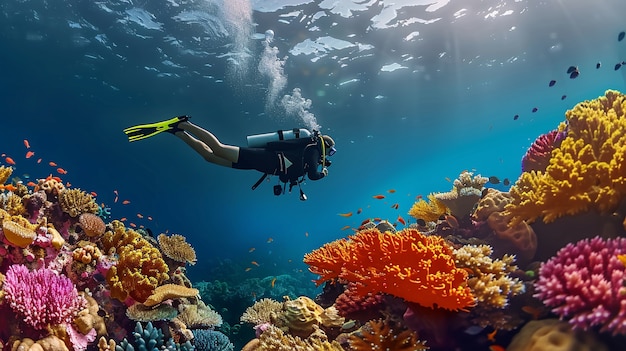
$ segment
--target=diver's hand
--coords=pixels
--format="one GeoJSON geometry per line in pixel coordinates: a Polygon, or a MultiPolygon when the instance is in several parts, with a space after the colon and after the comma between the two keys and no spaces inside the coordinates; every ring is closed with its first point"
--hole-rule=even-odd
{"type": "Polygon", "coordinates": [[[328,170],[325,166],[322,170],[322,172],[321,172],[324,176],[324,177],[328,175],[328,170]]]}

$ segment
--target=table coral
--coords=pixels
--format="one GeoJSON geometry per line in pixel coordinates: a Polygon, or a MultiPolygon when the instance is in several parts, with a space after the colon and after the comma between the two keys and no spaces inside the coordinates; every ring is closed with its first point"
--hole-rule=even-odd
{"type": "Polygon", "coordinates": [[[455,266],[452,249],[443,238],[434,235],[426,236],[414,229],[407,228],[395,233],[382,233],[376,229],[363,230],[352,236],[329,243],[305,255],[304,262],[308,264],[312,273],[320,275],[317,284],[334,279],[339,279],[357,283],[355,290],[364,297],[369,293],[385,293],[399,297],[411,302],[415,302],[427,307],[436,306],[450,310],[458,310],[473,306],[475,302],[470,290],[467,286],[467,272],[455,266]]]}
{"type": "Polygon", "coordinates": [[[15,312],[24,317],[24,322],[38,330],[44,329],[50,325],[71,324],[75,316],[86,304],[85,299],[80,296],[71,281],[63,275],[58,275],[52,270],[45,268],[29,271],[24,265],[13,265],[8,268],[2,288],[5,294],[5,298],[15,312]]]}
{"type": "Polygon", "coordinates": [[[184,286],[173,284],[165,284],[155,288],[151,295],[147,297],[143,303],[146,306],[151,307],[170,299],[174,299],[186,297],[195,297],[199,294],[199,290],[194,288],[189,288],[184,286]]]}
{"type": "Polygon", "coordinates": [[[185,237],[181,235],[175,234],[169,237],[164,234],[160,234],[157,238],[160,248],[164,255],[179,263],[188,263],[192,265],[196,264],[196,255],[195,251],[191,245],[187,243],[185,237]]]}
{"type": "Polygon", "coordinates": [[[608,90],[605,95],[594,100],[582,102],[566,112],[567,125],[567,134],[559,146],[552,151],[550,160],[545,172],[537,171],[523,172],[510,191],[513,201],[505,209],[513,215],[511,223],[516,224],[524,220],[533,221],[541,217],[546,224],[564,215],[573,215],[591,210],[596,210],[601,213],[611,213],[626,196],[626,96],[616,91],[608,90]]]}
{"type": "Polygon", "coordinates": [[[167,266],[163,259],[159,250],[153,246],[139,234],[131,229],[126,229],[120,221],[112,221],[113,231],[107,231],[101,240],[106,253],[115,253],[118,257],[118,262],[107,271],[106,278],[111,292],[111,296],[121,301],[125,301],[130,296],[135,300],[143,303],[153,292],[156,287],[169,278],[167,266]]]}
{"type": "Polygon", "coordinates": [[[584,239],[574,244],[570,243],[560,250],[553,258],[542,264],[539,273],[539,278],[535,283],[536,297],[563,319],[567,319],[574,328],[585,330],[596,326],[600,326],[600,332],[610,332],[614,334],[626,334],[626,296],[623,292],[623,286],[626,275],[626,269],[616,255],[626,254],[626,238],[606,239],[595,237],[591,239],[584,239]]]}

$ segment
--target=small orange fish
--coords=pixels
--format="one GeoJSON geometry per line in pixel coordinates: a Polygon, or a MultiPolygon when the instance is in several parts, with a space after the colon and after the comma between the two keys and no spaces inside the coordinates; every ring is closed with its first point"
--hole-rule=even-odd
{"type": "Polygon", "coordinates": [[[35,155],[36,154],[32,151],[28,151],[25,156],[26,159],[28,159],[35,155]]]}
{"type": "Polygon", "coordinates": [[[386,197],[383,195],[374,195],[373,198],[376,199],[383,199],[386,197]]]}
{"type": "Polygon", "coordinates": [[[275,283],[277,279],[278,278],[274,277],[271,282],[271,288],[274,288],[275,284],[275,283]]]}
{"type": "Polygon", "coordinates": [[[361,214],[362,212],[362,210],[363,209],[359,208],[356,213],[357,214],[361,214]]]}
{"type": "Polygon", "coordinates": [[[124,222],[128,219],[126,217],[122,217],[120,220],[122,222],[124,222]]]}
{"type": "Polygon", "coordinates": [[[531,306],[524,306],[520,309],[526,313],[530,314],[532,316],[533,320],[537,320],[539,319],[541,314],[541,310],[539,308],[531,306]]]}
{"type": "Polygon", "coordinates": [[[129,222],[130,227],[135,228],[137,227],[135,223],[130,222],[130,224],[129,222]]]}
{"type": "Polygon", "coordinates": [[[25,185],[33,187],[37,185],[37,184],[32,181],[30,181],[25,185]]]}
{"type": "Polygon", "coordinates": [[[121,204],[125,205],[130,204],[130,201],[129,200],[125,200],[121,202],[123,203],[121,204]]]}
{"type": "Polygon", "coordinates": [[[258,267],[259,265],[260,267],[259,263],[258,263],[255,261],[251,261],[251,265],[252,264],[258,267]]]}
{"type": "Polygon", "coordinates": [[[249,250],[249,254],[250,253],[256,250],[255,247],[251,247],[249,250]]]}
{"type": "Polygon", "coordinates": [[[90,192],[90,195],[94,196],[92,197],[97,197],[97,193],[94,191],[90,192]]]}
{"type": "Polygon", "coordinates": [[[368,219],[366,219],[361,222],[361,226],[365,225],[366,223],[370,222],[370,221],[369,217],[368,219]]]}
{"type": "Polygon", "coordinates": [[[247,272],[251,270],[252,268],[251,267],[247,267],[245,270],[245,272],[247,272]]]}
{"type": "Polygon", "coordinates": [[[23,140],[24,145],[28,150],[30,147],[29,141],[26,139],[23,140]]]}
{"type": "Polygon", "coordinates": [[[15,192],[17,189],[18,188],[11,184],[8,184],[4,185],[0,185],[0,188],[11,192],[15,192]]]}
{"type": "Polygon", "coordinates": [[[389,188],[388,193],[394,193],[397,191],[394,189],[390,189],[389,188]]]}
{"type": "Polygon", "coordinates": [[[494,329],[491,333],[487,334],[487,339],[492,342],[495,342],[495,337],[497,333],[498,329],[494,329]]]}
{"type": "Polygon", "coordinates": [[[499,345],[491,345],[489,348],[490,351],[505,351],[507,350],[503,347],[499,345]]]}
{"type": "Polygon", "coordinates": [[[266,242],[269,243],[273,242],[273,238],[269,237],[266,242]]]}
{"type": "Polygon", "coordinates": [[[349,225],[347,225],[341,228],[342,231],[349,229],[351,226],[349,225]]]}
{"type": "Polygon", "coordinates": [[[138,213],[137,212],[137,217],[141,219],[145,218],[144,217],[142,214],[138,213]]]}
{"type": "Polygon", "coordinates": [[[14,165],[16,164],[14,160],[10,157],[6,157],[5,159],[6,163],[10,165],[14,165]]]}
{"type": "Polygon", "coordinates": [[[399,216],[398,215],[397,221],[403,224],[404,225],[406,225],[406,222],[403,217],[399,216]]]}
{"type": "Polygon", "coordinates": [[[40,157],[37,161],[37,164],[39,164],[43,161],[42,160],[40,157]]]}
{"type": "Polygon", "coordinates": [[[49,165],[53,167],[57,167],[57,164],[55,162],[51,161],[50,160],[49,165]]]}
{"type": "Polygon", "coordinates": [[[348,217],[352,216],[353,213],[351,212],[347,212],[349,213],[340,213],[337,215],[344,217],[348,217]]]}
{"type": "Polygon", "coordinates": [[[60,174],[64,175],[68,173],[65,169],[61,168],[57,168],[57,172],[60,174]]]}

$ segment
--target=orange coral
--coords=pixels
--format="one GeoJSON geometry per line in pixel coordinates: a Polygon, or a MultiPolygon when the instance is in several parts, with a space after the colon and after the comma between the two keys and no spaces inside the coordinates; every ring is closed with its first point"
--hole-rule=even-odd
{"type": "Polygon", "coordinates": [[[113,221],[114,232],[108,231],[102,239],[103,246],[107,253],[115,252],[118,256],[118,262],[107,273],[106,278],[111,291],[111,296],[121,301],[126,300],[129,295],[135,300],[143,303],[163,281],[168,279],[168,268],[161,255],[160,251],[153,246],[138,233],[131,229],[127,230],[121,222],[113,221]]]}
{"type": "Polygon", "coordinates": [[[457,310],[473,306],[475,302],[470,290],[467,286],[467,271],[456,268],[451,247],[439,236],[425,236],[415,229],[407,228],[396,233],[382,232],[374,228],[361,231],[347,239],[338,240],[327,244],[305,255],[304,262],[310,266],[310,271],[321,276],[317,283],[339,278],[351,282],[356,282],[356,292],[364,297],[368,293],[387,293],[427,307],[436,306],[450,310],[457,310]]]}
{"type": "Polygon", "coordinates": [[[394,333],[395,328],[391,328],[388,322],[380,320],[369,320],[361,329],[360,333],[351,335],[349,338],[350,349],[355,351],[378,350],[389,350],[400,351],[404,350],[408,351],[427,350],[428,348],[423,341],[419,340],[415,332],[406,329],[398,333],[394,333]]]}
{"type": "Polygon", "coordinates": [[[594,100],[582,102],[566,112],[567,124],[567,135],[559,147],[555,148],[552,152],[549,164],[544,172],[524,172],[511,189],[512,203],[506,206],[506,211],[512,214],[512,223],[516,224],[524,220],[533,221],[540,217],[547,223],[565,215],[573,215],[594,209],[602,213],[609,213],[614,210],[626,195],[626,96],[616,91],[607,90],[605,95],[594,100]]]}

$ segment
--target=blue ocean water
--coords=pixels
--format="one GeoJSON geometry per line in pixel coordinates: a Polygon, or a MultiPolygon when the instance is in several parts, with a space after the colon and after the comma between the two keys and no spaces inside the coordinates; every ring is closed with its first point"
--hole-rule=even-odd
{"type": "Polygon", "coordinates": [[[626,1],[614,0],[578,1],[457,1],[453,0],[377,1],[272,1],[256,0],[82,1],[8,0],[0,3],[0,102],[3,134],[0,151],[16,160],[15,175],[28,180],[57,174],[58,166],[68,171],[63,180],[97,195],[97,200],[112,208],[112,215],[160,232],[183,234],[196,250],[199,262],[188,270],[192,280],[224,279],[236,271],[239,278],[298,273],[307,276],[302,254],[349,234],[366,218],[380,217],[394,222],[399,215],[410,221],[406,213],[418,195],[450,190],[450,180],[464,170],[515,180],[520,173],[520,160],[532,140],[563,122],[564,112],[582,100],[596,98],[607,89],[625,90],[626,68],[615,70],[614,65],[626,59],[626,41],[618,42],[618,32],[625,30],[626,1]],[[244,146],[248,135],[317,124],[337,142],[328,178],[302,185],[309,200],[299,201],[297,192],[275,197],[272,192],[276,177],[251,191],[260,174],[253,171],[239,171],[206,163],[180,140],[166,133],[131,144],[121,130],[132,125],[168,119],[179,114],[191,115],[193,122],[213,132],[224,143],[244,146]],[[300,113],[290,114],[281,101],[285,95],[294,95],[294,89],[300,89],[300,113]],[[23,140],[27,139],[36,155],[26,160],[23,140]],[[567,67],[579,66],[580,76],[570,80],[567,67]],[[337,214],[363,211],[347,218],[337,214]]]}

